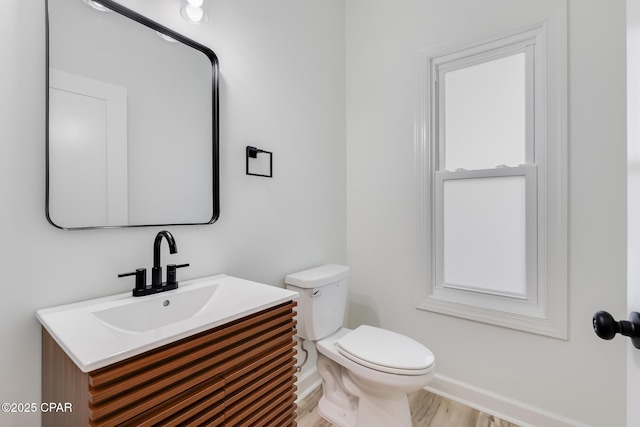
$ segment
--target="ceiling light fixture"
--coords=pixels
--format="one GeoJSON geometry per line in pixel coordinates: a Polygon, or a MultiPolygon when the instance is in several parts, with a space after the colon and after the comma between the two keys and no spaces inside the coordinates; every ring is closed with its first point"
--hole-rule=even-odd
{"type": "Polygon", "coordinates": [[[112,10],[106,7],[100,3],[92,0],[83,0],[86,4],[95,9],[102,12],[112,12],[112,10]]]}
{"type": "Polygon", "coordinates": [[[206,5],[205,0],[181,0],[181,7],[180,12],[182,17],[189,22],[195,24],[199,24],[207,22],[208,18],[206,5]]]}
{"type": "Polygon", "coordinates": [[[166,41],[173,43],[178,42],[175,39],[159,31],[156,31],[156,34],[161,38],[166,41]]]}

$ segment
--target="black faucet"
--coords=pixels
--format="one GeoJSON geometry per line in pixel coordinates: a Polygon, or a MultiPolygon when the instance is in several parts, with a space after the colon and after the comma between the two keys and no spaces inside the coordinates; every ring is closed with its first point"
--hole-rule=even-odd
{"type": "Polygon", "coordinates": [[[122,277],[136,275],[136,284],[133,290],[133,296],[141,296],[153,294],[179,288],[176,278],[176,269],[189,266],[189,264],[183,264],[179,265],[171,264],[167,264],[167,278],[166,282],[162,282],[161,249],[161,244],[163,236],[167,241],[171,255],[177,253],[177,246],[173,237],[169,231],[163,230],[156,235],[154,242],[153,255],[152,282],[149,288],[146,284],[146,269],[142,268],[138,269],[134,272],[129,273],[119,274],[118,277],[122,277]]]}
{"type": "Polygon", "coordinates": [[[169,250],[171,254],[175,254],[177,251],[177,246],[173,237],[171,233],[165,230],[159,232],[156,236],[154,241],[153,254],[152,281],[152,288],[162,287],[162,268],[160,260],[161,256],[161,246],[162,238],[165,237],[169,246],[169,250]]]}

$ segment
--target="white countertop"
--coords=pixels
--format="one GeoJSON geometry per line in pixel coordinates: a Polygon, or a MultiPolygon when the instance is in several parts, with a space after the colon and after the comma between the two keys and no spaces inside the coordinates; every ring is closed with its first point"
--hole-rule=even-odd
{"type": "Polygon", "coordinates": [[[181,282],[178,289],[142,297],[133,297],[130,292],[49,308],[41,309],[36,312],[37,319],[66,353],[83,372],[89,372],[181,339],[297,298],[298,292],[224,275],[218,275],[181,282]],[[154,304],[153,315],[157,316],[159,327],[137,329],[134,324],[131,328],[115,326],[102,319],[98,313],[110,310],[115,314],[124,310],[129,313],[136,312],[138,317],[146,314],[145,307],[154,304]],[[200,304],[192,316],[163,325],[167,320],[157,307],[162,306],[172,307],[171,302],[175,300],[174,307],[188,295],[198,296],[200,304]],[[212,297],[202,300],[203,291],[212,297]],[[213,287],[209,293],[204,287],[213,287]]]}

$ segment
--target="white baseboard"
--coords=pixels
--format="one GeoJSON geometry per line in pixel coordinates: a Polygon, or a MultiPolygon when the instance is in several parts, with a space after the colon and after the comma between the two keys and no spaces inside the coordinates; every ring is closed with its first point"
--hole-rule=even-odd
{"type": "MultiPolygon", "coordinates": [[[[453,401],[457,402],[494,416],[522,427],[592,427],[588,425],[551,412],[471,385],[448,377],[436,374],[434,378],[424,389],[453,401]]],[[[297,403],[303,399],[321,385],[321,379],[315,366],[298,375],[297,382],[297,403]]]]}
{"type": "Polygon", "coordinates": [[[321,378],[319,375],[315,366],[313,366],[303,373],[298,373],[297,376],[296,387],[297,385],[297,393],[296,404],[303,399],[320,386],[321,382],[321,378]]]}
{"type": "Polygon", "coordinates": [[[522,427],[534,427],[538,426],[553,427],[591,427],[588,425],[522,402],[443,376],[436,374],[434,378],[424,389],[433,393],[497,417],[501,419],[518,425],[522,427]]]}

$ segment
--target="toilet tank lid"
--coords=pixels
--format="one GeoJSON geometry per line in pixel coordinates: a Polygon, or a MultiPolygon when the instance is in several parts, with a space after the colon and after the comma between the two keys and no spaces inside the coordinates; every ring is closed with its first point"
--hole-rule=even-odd
{"type": "Polygon", "coordinates": [[[336,264],[328,264],[306,270],[296,273],[290,274],[285,277],[285,283],[303,288],[313,288],[325,285],[339,281],[345,278],[349,277],[349,267],[336,264]]]}

